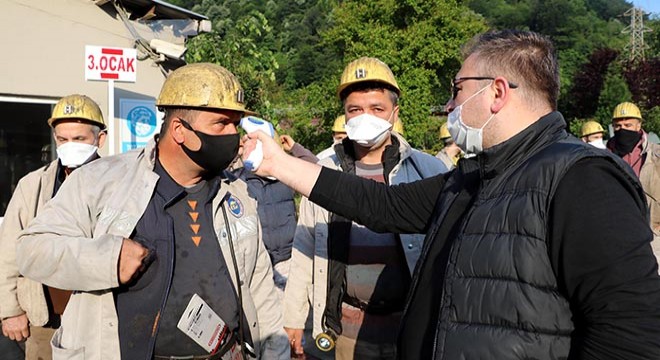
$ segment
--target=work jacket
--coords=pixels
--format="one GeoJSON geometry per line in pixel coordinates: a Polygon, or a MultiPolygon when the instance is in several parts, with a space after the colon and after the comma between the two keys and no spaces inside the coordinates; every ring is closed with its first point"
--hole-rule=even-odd
{"type": "Polygon", "coordinates": [[[645,135],[643,144],[642,157],[644,161],[640,172],[639,179],[642,185],[650,212],[650,225],[654,234],[654,239],[652,243],[653,253],[660,262],[660,144],[656,144],[648,140],[648,136],[645,135]]]}
{"type": "MultiPolygon", "coordinates": [[[[156,142],[152,139],[145,148],[101,159],[72,173],[54,198],[46,206],[19,239],[17,258],[19,269],[26,276],[53,287],[75,290],[62,317],[62,324],[51,341],[54,359],[120,359],[117,315],[112,290],[119,285],[117,266],[123,239],[130,237],[148,205],[159,177],[153,171],[156,159],[156,142]]],[[[213,201],[215,231],[226,263],[233,264],[226,228],[231,230],[243,298],[243,308],[258,357],[270,359],[285,359],[288,355],[288,346],[273,281],[270,260],[262,242],[255,201],[250,200],[245,183],[224,181],[213,201]],[[242,208],[229,207],[225,199],[228,193],[241,200],[242,208]],[[225,224],[222,206],[227,213],[241,210],[241,216],[229,216],[225,224]]],[[[236,274],[230,265],[230,274],[234,287],[239,287],[236,274]]]]}
{"type": "Polygon", "coordinates": [[[43,326],[49,321],[49,313],[42,284],[20,275],[16,261],[16,243],[19,235],[40,212],[44,206],[52,197],[58,166],[57,159],[45,166],[29,173],[20,179],[7,207],[0,230],[0,318],[14,317],[26,313],[32,326],[43,326]]]}
{"type": "MultiPolygon", "coordinates": [[[[304,328],[311,304],[313,321],[313,337],[323,332],[322,320],[326,305],[329,286],[338,284],[329,284],[328,271],[328,224],[331,216],[326,210],[310,202],[307,198],[303,198],[300,204],[298,224],[294,241],[290,274],[285,291],[284,304],[285,327],[299,329],[304,328]]],[[[399,134],[391,133],[399,142],[399,161],[388,174],[388,180],[391,185],[410,182],[446,172],[446,168],[438,159],[414,149],[399,134]]],[[[422,248],[424,235],[420,234],[404,234],[397,237],[405,254],[408,269],[412,273],[422,248]]],[[[318,164],[342,171],[337,155],[333,154],[329,157],[320,160],[318,164]]]]}

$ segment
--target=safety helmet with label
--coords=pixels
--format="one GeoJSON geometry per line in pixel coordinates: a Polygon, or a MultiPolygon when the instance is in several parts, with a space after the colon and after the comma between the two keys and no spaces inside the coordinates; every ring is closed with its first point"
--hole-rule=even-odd
{"type": "Polygon", "coordinates": [[[61,98],[53,108],[52,115],[48,120],[48,125],[54,127],[59,120],[72,119],[81,120],[99,126],[103,131],[106,127],[102,113],[98,104],[86,95],[73,94],[61,98]]]}
{"type": "Polygon", "coordinates": [[[341,132],[345,133],[346,131],[345,126],[346,122],[345,115],[339,115],[334,121],[332,129],[333,132],[341,132]]]}
{"type": "Polygon", "coordinates": [[[349,86],[362,82],[379,82],[384,84],[398,95],[400,95],[400,89],[396,80],[391,70],[388,65],[378,59],[369,57],[363,57],[349,63],[345,68],[341,77],[340,84],[337,90],[337,95],[342,97],[342,92],[349,86]]]}
{"type": "Polygon", "coordinates": [[[604,133],[605,131],[601,124],[596,121],[592,120],[591,120],[584,123],[581,128],[581,134],[580,136],[582,137],[598,133],[604,133]]]}
{"type": "Polygon", "coordinates": [[[396,132],[401,135],[404,135],[404,130],[402,122],[400,119],[397,119],[392,126],[392,131],[396,132]]]}
{"type": "Polygon", "coordinates": [[[617,105],[614,110],[612,118],[613,120],[623,118],[634,118],[642,120],[641,113],[638,107],[634,104],[630,102],[624,102],[617,105]]]}
{"type": "Polygon", "coordinates": [[[244,102],[244,92],[236,76],[222,66],[210,63],[196,63],[183,66],[172,72],[165,81],[156,102],[157,107],[179,107],[202,108],[232,110],[242,112],[248,115],[254,115],[255,113],[246,109],[244,102]]]}
{"type": "Polygon", "coordinates": [[[448,130],[447,124],[446,122],[442,124],[440,128],[440,139],[443,140],[451,137],[451,135],[448,130]]]}

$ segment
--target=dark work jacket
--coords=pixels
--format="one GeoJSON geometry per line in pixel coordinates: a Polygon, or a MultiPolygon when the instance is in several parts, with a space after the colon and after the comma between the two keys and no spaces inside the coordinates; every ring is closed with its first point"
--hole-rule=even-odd
{"type": "MultiPolygon", "coordinates": [[[[526,129],[526,134],[494,147],[479,156],[480,185],[474,201],[460,220],[457,236],[453,241],[446,266],[433,352],[435,359],[568,359],[574,325],[568,300],[561,294],[548,254],[549,211],[556,187],[569,169],[579,160],[589,157],[609,157],[636,187],[643,208],[643,192],[630,169],[613,156],[589,146],[569,135],[564,129],[565,124],[559,113],[553,113],[526,129]]],[[[447,181],[436,205],[435,221],[427,234],[431,234],[440,226],[457,194],[451,190],[457,176],[452,176],[447,181]]],[[[420,258],[426,260],[427,246],[420,258]]],[[[415,281],[411,293],[415,291],[415,281]]]]}
{"type": "MultiPolygon", "coordinates": [[[[136,226],[132,238],[150,251],[150,255],[147,259],[148,266],[144,272],[129,285],[123,285],[113,290],[119,322],[119,334],[121,355],[121,359],[152,359],[154,347],[159,328],[158,318],[165,305],[172,283],[175,255],[174,222],[164,209],[185,195],[183,188],[174,182],[158,161],[154,170],[160,177],[148,206],[136,226]]],[[[238,311],[236,303],[227,301],[231,306],[216,310],[221,318],[228,319],[233,317],[229,314],[222,313],[222,311],[238,311]]],[[[220,184],[213,178],[210,182],[212,194],[217,192],[220,184]]],[[[250,331],[246,328],[243,333],[246,340],[252,344],[250,331]]],[[[227,289],[221,293],[235,295],[234,289],[227,289]]],[[[210,202],[205,210],[212,214],[210,202]]],[[[222,254],[217,255],[222,259],[222,254]]]]}
{"type": "Polygon", "coordinates": [[[247,170],[240,168],[233,172],[248,184],[248,194],[257,201],[257,210],[262,228],[263,240],[273,265],[291,258],[291,255],[296,226],[296,209],[294,199],[295,192],[290,188],[277,180],[272,180],[258,176],[247,170]]]}
{"type": "MultiPolygon", "coordinates": [[[[326,302],[322,323],[324,331],[330,331],[337,335],[342,334],[341,311],[347,284],[345,278],[349,252],[349,240],[352,222],[334,213],[330,213],[329,216],[327,244],[328,248],[328,278],[326,302]]],[[[391,139],[391,144],[387,145],[382,155],[383,174],[387,185],[409,182],[433,176],[446,171],[444,165],[437,159],[429,155],[410,148],[406,142],[393,135],[391,139]],[[393,173],[398,166],[397,174],[393,173]]],[[[344,173],[356,174],[353,142],[346,138],[341,143],[334,146],[335,155],[331,156],[336,166],[340,167],[344,173]]],[[[413,269],[414,264],[408,264],[409,260],[401,247],[402,244],[415,244],[419,242],[412,239],[423,239],[423,234],[396,234],[400,259],[404,264],[401,269],[413,269]]],[[[403,303],[401,304],[384,304],[392,312],[403,310],[403,303]]],[[[406,271],[407,276],[411,275],[406,271]]]]}

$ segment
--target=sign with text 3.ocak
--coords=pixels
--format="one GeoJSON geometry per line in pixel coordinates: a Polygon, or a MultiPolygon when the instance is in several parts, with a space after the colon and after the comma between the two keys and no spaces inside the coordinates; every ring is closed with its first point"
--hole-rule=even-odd
{"type": "Polygon", "coordinates": [[[137,53],[136,49],[128,48],[116,48],[97,46],[88,46],[85,46],[85,80],[111,80],[125,82],[136,82],[137,57],[137,53]]]}

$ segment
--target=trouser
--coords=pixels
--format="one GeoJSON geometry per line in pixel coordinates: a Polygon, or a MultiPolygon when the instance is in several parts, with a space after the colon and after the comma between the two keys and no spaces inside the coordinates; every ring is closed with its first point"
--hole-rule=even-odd
{"type": "Polygon", "coordinates": [[[21,360],[25,359],[24,351],[20,343],[16,341],[10,339],[0,334],[0,358],[8,360],[21,360]]]}
{"type": "Polygon", "coordinates": [[[155,355],[153,360],[243,360],[239,345],[235,344],[233,348],[222,356],[218,355],[218,354],[206,356],[161,356],[155,355]]]}
{"type": "Polygon", "coordinates": [[[155,355],[153,356],[154,360],[244,360],[241,352],[241,348],[236,338],[236,335],[232,333],[231,337],[227,341],[217,353],[211,355],[191,356],[165,356],[155,355]]]}
{"type": "Polygon", "coordinates": [[[354,359],[359,360],[376,360],[385,359],[383,360],[395,359],[395,344],[373,344],[359,341],[339,335],[336,341],[335,354],[337,360],[350,360],[354,359]]]}
{"type": "Polygon", "coordinates": [[[48,360],[52,359],[52,350],[50,342],[56,330],[56,329],[34,326],[30,326],[30,335],[26,342],[26,360],[48,360]]]}

